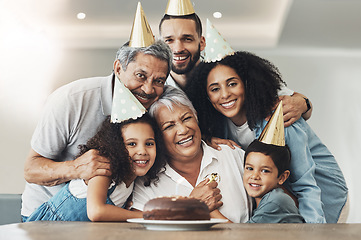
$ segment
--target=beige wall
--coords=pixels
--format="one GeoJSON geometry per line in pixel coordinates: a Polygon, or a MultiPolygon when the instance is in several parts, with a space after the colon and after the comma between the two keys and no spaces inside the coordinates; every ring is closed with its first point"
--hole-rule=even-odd
{"type": "Polygon", "coordinates": [[[110,74],[117,49],[69,49],[65,50],[58,50],[54,56],[50,55],[45,52],[36,53],[39,55],[25,62],[25,67],[21,67],[16,63],[18,57],[15,53],[7,59],[0,59],[0,67],[1,71],[0,78],[0,147],[1,157],[0,161],[1,165],[0,170],[0,193],[22,193],[24,187],[23,168],[25,159],[30,149],[30,140],[47,96],[58,87],[74,80],[85,77],[98,76],[105,76],[110,74]]]}

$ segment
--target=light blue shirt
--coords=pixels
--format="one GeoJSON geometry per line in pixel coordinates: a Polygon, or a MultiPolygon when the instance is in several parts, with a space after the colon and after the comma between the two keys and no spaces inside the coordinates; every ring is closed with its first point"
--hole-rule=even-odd
{"type": "Polygon", "coordinates": [[[251,218],[247,223],[304,223],[304,220],[294,202],[292,198],[285,193],[281,188],[276,188],[264,195],[261,200],[258,207],[254,210],[251,218]]]}

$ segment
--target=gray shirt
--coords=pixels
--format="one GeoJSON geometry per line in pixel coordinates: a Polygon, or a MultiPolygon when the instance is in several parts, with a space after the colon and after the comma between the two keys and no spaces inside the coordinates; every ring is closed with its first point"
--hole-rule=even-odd
{"type": "MultiPolygon", "coordinates": [[[[31,146],[33,150],[44,157],[60,162],[74,160],[76,156],[79,152],[78,145],[86,143],[88,139],[94,136],[98,130],[98,128],[111,112],[112,96],[112,83],[113,75],[105,77],[97,77],[78,80],[63,86],[58,89],[51,94],[46,102],[45,107],[32,137],[31,146]]],[[[28,216],[38,207],[45,202],[61,189],[64,184],[48,187],[26,183],[25,189],[22,195],[22,206],[21,215],[28,216]]]]}

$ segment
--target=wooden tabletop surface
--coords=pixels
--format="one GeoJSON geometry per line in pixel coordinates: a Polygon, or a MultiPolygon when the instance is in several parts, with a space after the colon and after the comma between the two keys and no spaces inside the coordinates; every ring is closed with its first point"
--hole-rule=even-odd
{"type": "Polygon", "coordinates": [[[210,240],[231,239],[244,240],[248,239],[253,240],[273,239],[278,240],[284,239],[291,240],[331,240],[335,239],[340,240],[348,239],[353,240],[361,240],[361,224],[240,224],[228,223],[218,224],[205,231],[156,231],[148,230],[140,224],[134,223],[102,223],[80,222],[33,222],[29,223],[11,224],[0,226],[0,240],[61,240],[71,239],[74,240],[125,240],[129,239],[134,240],[138,239],[155,240],[182,240],[205,239],[210,240]]]}

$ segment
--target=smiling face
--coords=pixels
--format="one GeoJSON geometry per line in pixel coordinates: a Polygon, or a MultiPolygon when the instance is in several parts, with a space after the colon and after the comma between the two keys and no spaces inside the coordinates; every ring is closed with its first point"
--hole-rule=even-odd
{"type": "Polygon", "coordinates": [[[181,162],[193,161],[194,159],[198,159],[202,157],[201,140],[201,134],[196,118],[193,113],[188,107],[181,105],[177,105],[173,104],[173,111],[170,110],[165,106],[160,107],[156,114],[156,119],[159,126],[162,132],[165,144],[172,161],[183,161],[181,162]]]}
{"type": "Polygon", "coordinates": [[[163,40],[167,43],[173,52],[172,71],[177,74],[185,74],[193,70],[194,66],[198,63],[200,56],[200,52],[204,49],[205,45],[205,41],[204,37],[199,36],[196,30],[196,25],[194,20],[188,19],[168,19],[163,22],[161,28],[161,36],[163,40]]]}
{"type": "Polygon", "coordinates": [[[264,195],[274,189],[278,187],[284,183],[288,177],[289,171],[287,170],[278,177],[278,170],[273,161],[271,157],[259,152],[250,152],[247,156],[245,166],[243,178],[243,183],[246,190],[249,196],[254,197],[258,207],[258,205],[264,195]]]}
{"type": "Polygon", "coordinates": [[[147,109],[156,101],[163,92],[164,84],[167,77],[168,69],[168,63],[155,57],[154,56],[142,53],[138,53],[134,61],[130,62],[125,71],[122,67],[118,59],[114,63],[114,71],[119,80],[123,82],[123,83],[133,94],[142,104],[147,109]]]}
{"type": "Polygon", "coordinates": [[[154,132],[150,124],[142,122],[132,123],[123,127],[122,132],[123,137],[126,148],[128,150],[135,176],[144,176],[154,164],[156,156],[156,145],[154,132]]]}
{"type": "Polygon", "coordinates": [[[236,125],[240,126],[246,122],[246,113],[244,105],[245,99],[245,90],[243,82],[234,69],[230,67],[222,65],[218,65],[211,70],[208,76],[207,81],[207,93],[210,101],[216,110],[232,120],[236,125]]]}

